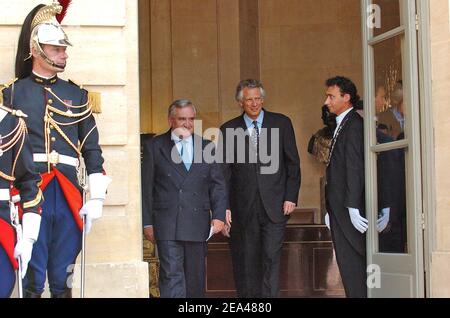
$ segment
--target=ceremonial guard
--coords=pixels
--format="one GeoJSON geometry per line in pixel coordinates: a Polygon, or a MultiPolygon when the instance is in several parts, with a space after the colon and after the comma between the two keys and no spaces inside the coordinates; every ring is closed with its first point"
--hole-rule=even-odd
{"type": "Polygon", "coordinates": [[[69,278],[72,274],[76,259],[81,250],[83,230],[88,233],[94,220],[102,216],[102,209],[107,187],[111,180],[105,174],[102,166],[104,161],[99,143],[99,136],[93,113],[100,111],[98,97],[73,82],[60,79],[57,75],[65,70],[67,58],[66,48],[72,46],[60,24],[71,1],[60,0],[48,5],[38,5],[28,15],[22,27],[16,59],[16,80],[3,90],[4,103],[14,109],[20,109],[29,116],[26,120],[33,150],[33,159],[43,179],[41,187],[45,198],[40,233],[34,248],[28,271],[23,283],[25,297],[39,298],[43,292],[47,273],[52,298],[72,298],[71,282],[69,278]],[[83,157],[88,176],[86,184],[89,190],[89,201],[83,202],[82,188],[76,177],[83,157]]]}
{"type": "Polygon", "coordinates": [[[40,205],[42,200],[42,195],[39,185],[41,178],[35,168],[32,158],[32,149],[28,138],[26,125],[23,117],[27,116],[20,111],[14,111],[5,107],[0,102],[0,298],[10,297],[15,284],[16,277],[15,272],[20,266],[15,258],[19,258],[21,271],[19,277],[23,276],[27,270],[27,266],[32,254],[33,244],[38,238],[41,215],[40,205]],[[12,186],[19,190],[22,198],[21,203],[21,212],[23,212],[22,225],[20,225],[18,212],[12,201],[12,186]],[[22,234],[18,237],[14,230],[14,226],[22,234]]]}

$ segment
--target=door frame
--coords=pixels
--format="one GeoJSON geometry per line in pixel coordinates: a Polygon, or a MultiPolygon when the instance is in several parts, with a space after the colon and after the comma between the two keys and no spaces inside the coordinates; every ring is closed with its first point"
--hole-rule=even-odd
{"type": "MultiPolygon", "coordinates": [[[[399,27],[373,38],[372,32],[366,24],[368,16],[366,7],[373,2],[369,0],[361,0],[363,41],[364,99],[369,107],[364,108],[364,118],[375,118],[373,103],[375,96],[373,76],[374,66],[374,45],[387,39],[400,34],[404,34],[403,63],[403,84],[408,94],[404,95],[408,108],[409,124],[405,127],[406,139],[383,145],[376,145],[376,125],[375,120],[365,120],[366,197],[366,216],[372,225],[367,231],[367,264],[382,262],[387,273],[408,274],[408,268],[404,268],[404,273],[396,267],[402,262],[406,265],[410,264],[410,272],[413,276],[410,295],[417,297],[425,296],[426,285],[430,282],[430,278],[425,276],[425,269],[429,268],[429,256],[430,231],[425,231],[425,210],[429,214],[434,210],[429,208],[432,203],[433,190],[429,191],[424,191],[432,180],[432,158],[425,155],[433,152],[428,150],[433,146],[428,140],[432,140],[432,112],[426,108],[431,96],[431,84],[428,66],[430,53],[426,46],[427,34],[428,29],[423,29],[419,32],[421,26],[428,26],[427,11],[429,3],[418,3],[414,0],[399,0],[402,23],[399,27]],[[409,247],[413,249],[406,254],[386,254],[377,252],[378,233],[375,228],[377,204],[377,193],[376,153],[391,149],[407,149],[407,159],[404,164],[408,172],[406,176],[407,185],[411,185],[406,194],[408,216],[407,221],[409,247]]],[[[376,291],[369,289],[368,294],[377,295],[376,291]]]]}
{"type": "Polygon", "coordinates": [[[421,135],[422,169],[422,192],[424,223],[424,245],[425,297],[432,297],[431,265],[432,261],[432,251],[434,251],[436,245],[434,233],[436,233],[436,204],[436,195],[435,191],[436,187],[435,175],[434,134],[434,130],[432,94],[432,77],[431,50],[430,45],[431,41],[430,28],[430,0],[416,0],[416,5],[418,16],[418,54],[419,68],[421,135]]]}

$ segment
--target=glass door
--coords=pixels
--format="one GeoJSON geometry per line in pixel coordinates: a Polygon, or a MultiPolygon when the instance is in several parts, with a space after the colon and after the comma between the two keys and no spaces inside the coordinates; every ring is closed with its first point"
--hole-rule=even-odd
{"type": "Polygon", "coordinates": [[[371,225],[367,233],[368,293],[369,297],[424,297],[423,247],[423,225],[421,189],[420,135],[418,67],[417,48],[416,11],[415,0],[361,0],[363,15],[364,79],[364,102],[366,167],[366,199],[367,217],[371,225]]]}

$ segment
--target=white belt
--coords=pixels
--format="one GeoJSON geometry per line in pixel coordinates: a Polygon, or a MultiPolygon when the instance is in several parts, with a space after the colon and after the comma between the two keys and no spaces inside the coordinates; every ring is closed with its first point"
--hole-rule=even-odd
{"type": "Polygon", "coordinates": [[[63,164],[75,167],[79,167],[79,162],[78,158],[71,157],[66,155],[62,155],[54,151],[48,155],[43,153],[37,153],[33,154],[33,158],[34,162],[49,162],[54,165],[59,164],[63,164]]]}
{"type": "Polygon", "coordinates": [[[12,197],[10,197],[10,190],[8,189],[0,189],[0,201],[10,201],[10,199],[13,203],[17,203],[20,202],[20,195],[18,194],[12,197]]]}
{"type": "Polygon", "coordinates": [[[8,189],[0,189],[0,201],[9,201],[10,199],[10,190],[8,189]]]}

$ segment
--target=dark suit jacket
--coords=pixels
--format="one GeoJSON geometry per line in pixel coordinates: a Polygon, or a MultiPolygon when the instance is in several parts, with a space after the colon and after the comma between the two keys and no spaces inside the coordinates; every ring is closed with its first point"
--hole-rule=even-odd
{"type": "MultiPolygon", "coordinates": [[[[188,172],[178,155],[178,151],[174,148],[174,153],[180,163],[176,163],[172,160],[171,153],[175,145],[171,138],[171,131],[144,142],[143,151],[143,164],[147,168],[143,170],[147,193],[144,197],[143,226],[153,225],[156,240],[173,240],[197,242],[204,242],[209,234],[211,218],[225,221],[226,199],[225,181],[220,166],[216,163],[194,162],[188,172]]],[[[194,136],[194,148],[199,144],[203,149],[211,142],[204,140],[198,136],[194,136]]],[[[196,148],[194,152],[200,149],[196,148]]]]}
{"type": "MultiPolygon", "coordinates": [[[[378,211],[384,208],[390,207],[392,211],[394,197],[393,196],[393,192],[395,191],[393,187],[395,183],[396,154],[396,150],[391,150],[382,152],[377,155],[377,172],[378,200],[378,211]]],[[[376,134],[377,139],[377,143],[385,143],[392,142],[395,140],[390,136],[385,134],[377,129],[376,134]]]]}
{"type": "Polygon", "coordinates": [[[334,216],[338,225],[342,230],[347,239],[360,254],[365,255],[365,235],[356,230],[352,224],[349,216],[348,207],[359,209],[361,215],[365,217],[365,190],[364,149],[364,135],[363,120],[359,114],[353,109],[343,120],[344,126],[337,137],[326,173],[327,178],[326,193],[328,212],[334,216]]]}
{"type": "MultiPolygon", "coordinates": [[[[268,156],[275,154],[275,146],[279,153],[278,168],[273,174],[262,174],[260,169],[269,167],[272,163],[249,163],[247,155],[244,163],[238,163],[237,137],[232,148],[227,138],[227,130],[232,132],[237,128],[247,129],[243,115],[233,119],[221,126],[222,138],[219,147],[224,146],[224,157],[229,151],[230,157],[234,159],[233,163],[227,163],[223,164],[229,197],[229,207],[232,211],[234,228],[245,225],[251,212],[250,207],[259,194],[269,217],[272,221],[278,223],[286,221],[283,211],[283,201],[289,201],[297,203],[301,180],[300,163],[293,127],[290,119],[281,114],[265,111],[260,140],[268,139],[268,156]],[[280,138],[276,140],[270,128],[278,128],[280,138]]],[[[245,150],[248,154],[249,144],[248,135],[245,141],[245,150]]]]}

